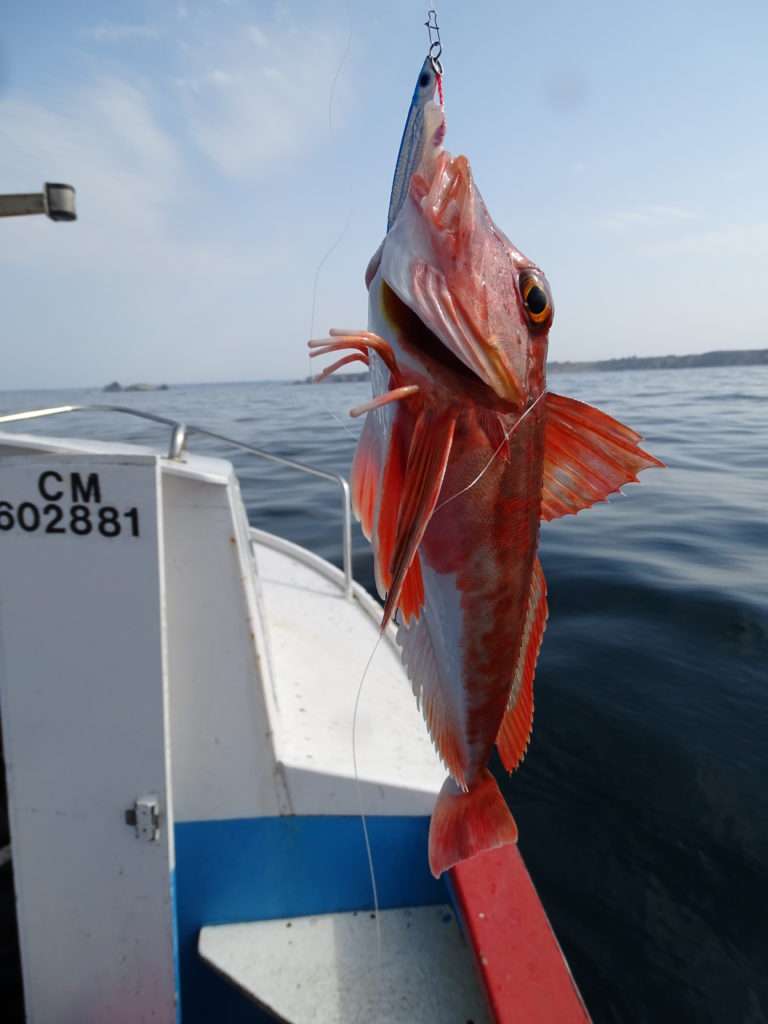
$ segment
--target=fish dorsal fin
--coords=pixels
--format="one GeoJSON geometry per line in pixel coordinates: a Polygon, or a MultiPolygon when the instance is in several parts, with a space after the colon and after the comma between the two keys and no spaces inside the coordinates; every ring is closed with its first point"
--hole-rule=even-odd
{"type": "MultiPolygon", "coordinates": [[[[396,526],[391,561],[384,560],[382,544],[382,567],[388,565],[391,575],[382,624],[383,629],[398,606],[406,577],[438,500],[451,448],[456,419],[454,412],[438,412],[425,408],[418,413],[411,435],[405,471],[399,491],[389,477],[389,464],[385,473],[385,485],[379,519],[379,540],[382,541],[381,519],[385,512],[385,502],[389,516],[396,509],[396,526]]],[[[400,418],[396,416],[395,429],[400,418]]],[[[395,440],[393,429],[392,445],[395,440]]]]}
{"type": "Polygon", "coordinates": [[[521,645],[506,711],[497,736],[496,745],[503,764],[507,771],[512,772],[517,768],[525,756],[532,730],[534,704],[533,697],[533,684],[537,662],[548,615],[546,591],[546,582],[538,556],[535,558],[521,645]]]}
{"type": "Polygon", "coordinates": [[[639,447],[640,435],[605,413],[585,403],[549,392],[545,397],[546,407],[541,517],[547,521],[569,514],[574,514],[603,500],[626,484],[637,481],[637,473],[652,466],[663,467],[663,463],[639,447]]]}

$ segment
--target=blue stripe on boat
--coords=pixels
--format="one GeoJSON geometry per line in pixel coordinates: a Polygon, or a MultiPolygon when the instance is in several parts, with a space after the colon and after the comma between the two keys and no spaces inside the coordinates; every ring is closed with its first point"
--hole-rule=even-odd
{"type": "MultiPolygon", "coordinates": [[[[241,995],[198,958],[196,945],[201,926],[367,909],[372,907],[371,886],[360,818],[355,816],[295,816],[177,823],[175,827],[176,869],[175,883],[183,1023],[222,1021],[235,1023],[273,1020],[241,995]]],[[[438,904],[449,899],[444,883],[432,879],[427,862],[428,817],[375,816],[367,818],[380,904],[382,908],[438,904]]]]}

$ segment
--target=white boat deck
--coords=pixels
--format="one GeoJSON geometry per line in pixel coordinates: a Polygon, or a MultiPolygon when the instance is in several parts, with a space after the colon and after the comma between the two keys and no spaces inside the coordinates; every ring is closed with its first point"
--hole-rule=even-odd
{"type": "Polygon", "coordinates": [[[279,727],[275,742],[276,756],[284,769],[293,813],[312,814],[322,805],[324,813],[357,814],[360,808],[352,754],[352,724],[356,694],[368,660],[373,655],[360,699],[356,735],[361,794],[367,814],[431,814],[436,794],[445,776],[402,668],[391,632],[379,639],[380,606],[358,585],[351,600],[342,593],[343,575],[298,546],[259,531],[252,530],[269,642],[279,727]]]}
{"type": "Polygon", "coordinates": [[[491,1019],[475,975],[471,951],[463,939],[449,906],[432,906],[380,912],[381,951],[379,956],[375,917],[367,912],[337,914],[202,928],[198,949],[203,959],[278,1019],[296,1024],[351,1024],[365,1021],[387,1024],[490,1024],[491,1019]]]}
{"type": "Polygon", "coordinates": [[[380,890],[386,907],[431,903],[435,896],[426,866],[426,822],[445,777],[405,675],[391,629],[380,638],[381,606],[322,558],[278,537],[250,528],[231,464],[189,453],[171,460],[153,448],[0,432],[0,466],[7,526],[0,534],[0,688],[11,794],[19,928],[30,1020],[119,1019],[120,1007],[131,1005],[131,1020],[174,1020],[180,995],[185,1021],[215,1020],[215,1010],[199,1001],[208,969],[198,960],[197,941],[206,960],[243,990],[292,1021],[485,1021],[469,951],[449,910],[426,905],[382,912],[382,958],[377,958],[375,922],[363,912],[279,920],[279,916],[366,906],[369,890],[364,850],[348,858],[350,827],[362,810],[380,834],[398,838],[380,890]],[[358,688],[372,654],[358,710],[356,778],[352,749],[353,717],[358,688]],[[319,843],[321,871],[306,871],[319,843]],[[62,921],[79,942],[62,943],[62,921]],[[87,795],[71,814],[73,793],[87,795]]]}

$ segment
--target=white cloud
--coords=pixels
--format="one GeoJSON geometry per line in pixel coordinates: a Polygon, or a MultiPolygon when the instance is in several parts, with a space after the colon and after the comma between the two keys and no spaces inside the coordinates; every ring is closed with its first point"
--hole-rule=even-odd
{"type": "Polygon", "coordinates": [[[269,43],[268,37],[264,31],[256,25],[249,25],[247,31],[247,33],[252,42],[258,46],[264,48],[268,47],[269,43]]]}
{"type": "MultiPolygon", "coordinates": [[[[342,32],[304,25],[300,28],[280,23],[265,27],[250,25],[245,34],[206,41],[206,45],[190,52],[190,73],[177,81],[180,103],[187,119],[191,139],[222,173],[232,177],[251,177],[276,161],[290,159],[328,137],[328,105],[331,86],[344,53],[345,41],[342,32]]],[[[343,86],[334,95],[334,119],[349,101],[343,86]]]]}
{"type": "MultiPolygon", "coordinates": [[[[146,93],[120,80],[104,79],[74,95],[62,97],[61,109],[47,108],[34,103],[10,99],[0,102],[0,118],[23,157],[17,165],[34,167],[35,180],[42,173],[50,180],[70,181],[78,190],[82,222],[78,227],[78,258],[114,262],[114,242],[157,236],[165,205],[172,200],[174,185],[180,172],[180,158],[176,146],[157,125],[146,93]]],[[[29,245],[29,258],[38,258],[39,233],[30,233],[20,224],[15,226],[19,244],[0,251],[0,257],[17,262],[29,245]]]]}
{"type": "MultiPolygon", "coordinates": [[[[300,355],[311,303],[311,273],[296,279],[296,217],[311,245],[318,229],[322,245],[333,215],[308,203],[277,218],[269,211],[253,230],[245,230],[232,187],[222,175],[254,176],[273,161],[306,159],[311,148],[328,142],[328,94],[345,38],[331,29],[298,31],[279,19],[261,29],[267,44],[232,17],[227,27],[196,13],[178,24],[171,60],[128,81],[113,74],[97,76],[95,58],[83,65],[83,84],[60,87],[53,97],[18,93],[0,96],[3,191],[30,191],[45,180],[69,182],[77,188],[78,222],[71,226],[53,225],[42,217],[5,220],[0,255],[0,300],[7,336],[14,339],[15,362],[2,368],[0,387],[106,380],[115,378],[184,379],[291,374],[300,355]]],[[[270,187],[279,189],[283,165],[275,162],[270,187]]]]}
{"type": "Polygon", "coordinates": [[[98,42],[118,42],[141,39],[153,40],[160,39],[161,33],[157,27],[144,24],[116,24],[105,23],[83,30],[83,35],[98,42]]]}
{"type": "Polygon", "coordinates": [[[214,84],[224,86],[232,84],[235,80],[231,73],[218,69],[214,69],[208,73],[208,81],[214,84]]]}
{"type": "Polygon", "coordinates": [[[636,228],[662,227],[698,219],[698,214],[678,206],[659,204],[651,204],[629,209],[614,211],[601,218],[600,223],[605,227],[616,230],[624,230],[636,228]]]}
{"type": "MultiPolygon", "coordinates": [[[[724,261],[734,260],[745,261],[756,260],[768,256],[768,222],[751,221],[747,223],[731,223],[708,230],[687,234],[661,243],[661,247],[667,253],[693,255],[705,257],[717,257],[724,261]]],[[[762,265],[753,264],[752,271],[762,270],[762,265]]]]}
{"type": "MultiPolygon", "coordinates": [[[[328,95],[342,54],[344,37],[334,29],[295,25],[279,12],[274,21],[265,26],[237,23],[234,18],[216,28],[216,19],[186,24],[176,41],[179,58],[171,70],[142,80],[140,86],[115,77],[95,78],[44,103],[12,96],[0,98],[0,125],[13,150],[4,154],[4,189],[26,190],[41,177],[73,183],[78,191],[81,213],[79,258],[114,263],[120,249],[148,248],[151,241],[170,245],[172,217],[185,203],[185,191],[197,189],[199,171],[188,145],[196,147],[223,175],[248,178],[278,160],[296,158],[328,138],[328,95]],[[109,225],[108,234],[90,231],[93,223],[109,225]],[[173,134],[162,126],[157,112],[163,109],[163,123],[176,127],[173,134]]],[[[37,247],[40,235],[12,224],[3,234],[17,236],[17,245],[0,249],[0,260],[20,260],[28,249],[37,247]]],[[[158,33],[147,25],[104,25],[86,30],[92,38],[118,40],[158,33]]],[[[189,243],[180,258],[190,259],[189,243]]],[[[343,106],[345,97],[337,98],[334,105],[343,106]]]]}

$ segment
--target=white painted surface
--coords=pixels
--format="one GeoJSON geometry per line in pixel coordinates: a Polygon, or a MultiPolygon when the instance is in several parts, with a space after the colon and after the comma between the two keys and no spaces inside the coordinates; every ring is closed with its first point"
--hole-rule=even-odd
{"type": "MultiPolygon", "coordinates": [[[[343,575],[326,561],[289,542],[252,530],[253,548],[236,479],[229,462],[187,453],[182,464],[160,457],[162,471],[171,734],[174,753],[174,803],[177,822],[282,814],[359,814],[360,804],[352,762],[352,719],[356,690],[378,637],[380,606],[358,586],[352,602],[343,597],[343,575]]],[[[363,810],[369,814],[430,814],[445,773],[429,740],[390,630],[379,644],[364,684],[358,719],[358,759],[363,810]]],[[[0,451],[44,449],[53,452],[145,452],[134,445],[0,433],[0,451]]]]}
{"type": "Polygon", "coordinates": [[[257,586],[247,525],[237,482],[231,470],[225,485],[194,477],[168,477],[164,482],[164,506],[168,639],[175,820],[188,821],[277,815],[289,809],[272,746],[272,704],[268,648],[258,608],[257,586]]]}
{"type": "Polygon", "coordinates": [[[383,911],[380,916],[382,946],[379,960],[375,922],[369,913],[350,913],[202,928],[198,948],[204,959],[253,998],[293,1024],[358,1024],[363,1021],[391,1024],[490,1024],[490,1018],[475,975],[471,954],[447,905],[383,911]]]}
{"type": "MultiPolygon", "coordinates": [[[[322,572],[293,545],[280,541],[279,550],[267,545],[270,538],[257,535],[257,556],[277,692],[278,713],[275,745],[278,759],[283,767],[293,811],[298,814],[358,814],[360,808],[352,758],[352,728],[355,697],[364,669],[377,643],[379,618],[370,614],[372,602],[363,592],[361,600],[348,601],[330,573],[322,572]]],[[[357,723],[358,768],[364,813],[387,815],[430,814],[446,773],[433,749],[394,643],[389,634],[380,641],[364,683],[357,723]]]]}
{"type": "Polygon", "coordinates": [[[189,476],[214,483],[226,484],[232,475],[232,466],[227,460],[195,454],[184,453],[180,460],[170,460],[164,457],[166,452],[158,448],[128,443],[75,438],[48,437],[43,435],[0,431],[0,456],[30,452],[48,452],[53,454],[144,455],[160,458],[164,475],[189,476]]]}
{"type": "MultiPolygon", "coordinates": [[[[288,813],[290,807],[272,746],[274,699],[269,668],[269,641],[264,632],[253,553],[238,483],[229,461],[186,453],[182,461],[170,460],[155,452],[161,466],[164,539],[165,595],[175,821],[187,821],[250,817],[288,813]]],[[[0,433],[0,453],[46,451],[53,453],[145,453],[152,449],[121,443],[0,433]]]]}
{"type": "MultiPolygon", "coordinates": [[[[159,475],[154,456],[90,455],[75,457],[25,455],[0,459],[0,502],[61,505],[64,534],[20,529],[0,530],[0,692],[27,1017],[36,1024],[175,1021],[175,1004],[170,877],[173,860],[162,629],[162,560],[158,527],[159,475]],[[113,507],[121,514],[121,535],[107,538],[96,529],[81,537],[71,533],[70,473],[84,477],[98,472],[101,502],[82,500],[97,523],[97,508],[113,507]],[[159,796],[162,817],[159,842],[141,842],[124,820],[124,812],[144,793],[159,796]],[[62,499],[46,502],[40,493],[40,473],[50,468],[62,477],[62,499]],[[123,513],[136,508],[140,535],[133,537],[123,513]]],[[[56,492],[56,478],[49,478],[49,493],[56,492]]]]}
{"type": "MultiPolygon", "coordinates": [[[[250,531],[232,468],[227,461],[188,455],[181,464],[136,446],[0,434],[0,502],[45,504],[39,485],[40,472],[50,467],[66,484],[72,472],[100,474],[101,503],[125,512],[136,507],[141,536],[70,535],[71,502],[61,498],[68,533],[0,529],[0,682],[28,1019],[42,1023],[171,1021],[175,1018],[172,927],[169,876],[173,863],[172,822],[282,814],[358,814],[360,806],[352,765],[352,714],[361,674],[377,642],[380,607],[359,587],[345,599],[342,573],[317,556],[268,534],[250,531]],[[144,794],[158,794],[163,814],[160,843],[141,843],[124,820],[125,810],[144,794]]],[[[419,714],[390,630],[379,644],[364,687],[358,725],[360,791],[365,814],[429,814],[444,776],[419,714]]],[[[367,925],[350,917],[334,924],[340,977],[349,977],[345,951],[357,945],[354,930],[367,925]]],[[[426,964],[434,943],[429,928],[392,920],[393,950],[401,928],[420,936],[415,964],[426,964]]],[[[337,983],[338,1005],[348,1007],[352,982],[337,983]]],[[[408,974],[415,991],[434,971],[420,966],[421,978],[408,974]]],[[[400,1004],[387,995],[380,1013],[400,1004]]],[[[408,958],[399,957],[391,970],[401,973],[408,958]]]]}

